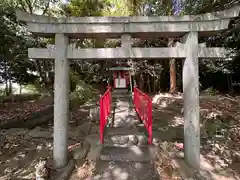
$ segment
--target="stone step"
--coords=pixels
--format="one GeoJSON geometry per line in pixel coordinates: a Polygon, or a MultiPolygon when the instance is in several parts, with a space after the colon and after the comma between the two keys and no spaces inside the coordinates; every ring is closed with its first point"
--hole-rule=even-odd
{"type": "Polygon", "coordinates": [[[131,95],[133,93],[126,91],[112,91],[112,95],[131,95]]]}
{"type": "Polygon", "coordinates": [[[132,93],[112,93],[113,96],[119,96],[128,97],[129,96],[130,98],[131,94],[132,93]]]}
{"type": "Polygon", "coordinates": [[[96,164],[96,169],[93,174],[91,179],[94,180],[158,180],[161,178],[160,177],[157,170],[156,169],[154,162],[150,161],[151,162],[130,162],[110,161],[103,161],[99,160],[96,164]]]}
{"type": "Polygon", "coordinates": [[[138,133],[138,134],[120,135],[116,135],[108,136],[110,135],[105,135],[104,145],[108,146],[123,147],[129,147],[134,145],[143,146],[147,146],[148,144],[148,140],[144,133],[138,133]]]}
{"type": "Polygon", "coordinates": [[[130,112],[123,112],[125,111],[121,112],[120,111],[114,114],[114,118],[112,118],[112,127],[127,128],[133,128],[142,122],[135,116],[135,115],[130,112]]]}
{"type": "Polygon", "coordinates": [[[141,162],[148,161],[156,159],[157,149],[157,148],[153,146],[139,147],[141,146],[122,147],[116,147],[104,146],[101,151],[100,154],[100,160],[111,161],[130,161],[141,162]]]}
{"type": "Polygon", "coordinates": [[[133,109],[134,107],[133,103],[130,101],[128,104],[124,105],[119,105],[118,106],[117,101],[112,101],[111,107],[113,108],[111,109],[122,108],[129,108],[133,109]]]}
{"type": "Polygon", "coordinates": [[[139,121],[137,120],[132,120],[129,122],[121,122],[120,119],[118,123],[118,120],[114,120],[114,124],[112,125],[111,126],[111,127],[118,128],[131,128],[136,127],[139,123],[139,121]]]}
{"type": "Polygon", "coordinates": [[[120,101],[131,101],[131,96],[127,95],[112,95],[112,100],[113,102],[120,101]]]}
{"type": "Polygon", "coordinates": [[[112,94],[116,94],[116,95],[120,94],[124,95],[128,95],[133,94],[129,91],[112,91],[112,94]]]}
{"type": "Polygon", "coordinates": [[[122,135],[135,134],[139,133],[138,129],[135,127],[131,128],[121,127],[108,127],[107,129],[106,127],[105,134],[109,136],[114,135],[122,135]]]}
{"type": "Polygon", "coordinates": [[[127,89],[113,89],[112,93],[129,93],[131,92],[127,89]]]}

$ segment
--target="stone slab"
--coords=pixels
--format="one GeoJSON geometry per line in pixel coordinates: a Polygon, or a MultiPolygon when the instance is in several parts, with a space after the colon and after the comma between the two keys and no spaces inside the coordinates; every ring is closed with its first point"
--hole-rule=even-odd
{"type": "MultiPolygon", "coordinates": [[[[114,94],[115,92],[116,94],[120,93],[123,94],[121,93],[128,94],[129,92],[129,90],[127,89],[115,89],[111,92],[114,94]]],[[[129,68],[129,70],[130,70],[130,69],[129,68]]]]}
{"type": "Polygon", "coordinates": [[[235,6],[235,7],[222,11],[212,13],[208,13],[194,16],[193,15],[177,16],[170,16],[148,17],[141,16],[131,17],[79,17],[57,18],[44,16],[40,16],[19,11],[16,12],[18,20],[27,22],[27,27],[30,32],[37,33],[38,35],[45,36],[50,34],[58,33],[67,34],[71,36],[78,36],[78,38],[89,37],[95,38],[99,37],[104,38],[115,38],[119,37],[123,34],[130,34],[134,37],[141,37],[148,36],[146,37],[160,36],[164,37],[169,36],[180,36],[189,31],[202,32],[203,36],[207,34],[209,36],[211,33],[225,29],[227,30],[230,19],[238,16],[240,10],[239,6],[235,6]]]}
{"type": "Polygon", "coordinates": [[[89,151],[90,147],[90,146],[91,145],[86,142],[85,142],[79,146],[73,147],[71,151],[72,151],[72,153],[73,159],[77,160],[77,159],[79,160],[85,158],[85,157],[89,151]]]}
{"type": "Polygon", "coordinates": [[[145,16],[113,17],[105,17],[107,16],[101,17],[65,17],[57,18],[55,17],[43,16],[35,14],[31,14],[27,12],[19,11],[21,10],[16,10],[16,13],[18,20],[28,22],[32,22],[44,24],[48,23],[53,24],[60,24],[58,23],[68,24],[66,23],[72,24],[76,23],[83,24],[106,24],[119,23],[123,24],[136,23],[141,23],[148,22],[146,23],[160,22],[164,23],[169,22],[182,22],[184,23],[190,21],[190,22],[197,21],[207,21],[218,20],[222,18],[226,18],[237,17],[239,14],[240,9],[239,6],[233,6],[232,8],[226,9],[222,11],[218,11],[210,13],[205,13],[196,15],[192,15],[176,16],[175,15],[169,16],[145,16]]]}
{"type": "Polygon", "coordinates": [[[110,129],[110,127],[106,129],[106,133],[108,136],[115,135],[124,135],[131,134],[135,134],[139,132],[137,128],[133,127],[133,128],[117,127],[111,127],[110,129]]]}
{"type": "MultiPolygon", "coordinates": [[[[158,48],[133,48],[129,49],[117,48],[110,48],[78,49],[74,49],[68,48],[67,53],[67,58],[71,60],[75,59],[80,60],[85,60],[100,59],[104,60],[109,59],[118,59],[116,60],[123,59],[157,59],[176,58],[174,59],[185,58],[187,55],[187,51],[186,53],[185,47],[179,46],[180,47],[158,48]]],[[[43,48],[28,48],[28,54],[29,58],[42,59],[54,59],[58,52],[55,48],[51,49],[43,48]]],[[[198,58],[224,58],[227,51],[223,48],[219,48],[215,47],[213,48],[203,47],[199,47],[198,58]]]]}
{"type": "Polygon", "coordinates": [[[151,146],[146,147],[132,146],[130,147],[103,147],[102,152],[101,150],[100,158],[101,160],[110,161],[130,161],[141,162],[153,160],[156,158],[156,148],[150,147],[151,146]]]}
{"type": "Polygon", "coordinates": [[[87,136],[86,136],[84,140],[90,144],[92,146],[96,146],[100,145],[100,135],[98,134],[92,134],[87,136]]]}
{"type": "Polygon", "coordinates": [[[102,148],[102,146],[100,145],[96,146],[98,145],[92,145],[90,149],[88,154],[87,155],[86,159],[95,161],[99,159],[101,150],[102,148]]]}
{"type": "Polygon", "coordinates": [[[158,173],[155,167],[153,162],[124,162],[104,161],[99,161],[96,166],[96,170],[93,175],[91,179],[94,180],[159,180],[160,178],[158,173]]]}
{"type": "Polygon", "coordinates": [[[136,134],[121,135],[105,136],[105,138],[104,145],[107,146],[124,147],[129,147],[135,145],[142,146],[146,146],[148,145],[147,136],[145,134],[141,133],[138,133],[136,134]]]}

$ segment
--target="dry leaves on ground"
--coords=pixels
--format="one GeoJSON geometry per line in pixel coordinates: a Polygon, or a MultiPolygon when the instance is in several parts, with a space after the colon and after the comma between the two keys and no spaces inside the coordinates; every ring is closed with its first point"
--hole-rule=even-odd
{"type": "Polygon", "coordinates": [[[42,98],[38,100],[21,102],[12,102],[6,103],[0,107],[0,121],[3,120],[5,121],[8,120],[19,118],[24,118],[28,115],[32,114],[34,112],[38,112],[46,108],[51,106],[53,101],[51,97],[45,97],[47,98],[42,98]]]}

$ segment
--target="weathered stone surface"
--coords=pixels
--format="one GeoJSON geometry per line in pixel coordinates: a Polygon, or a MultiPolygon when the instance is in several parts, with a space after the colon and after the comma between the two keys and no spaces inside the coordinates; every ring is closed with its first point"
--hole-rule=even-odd
{"type": "Polygon", "coordinates": [[[75,161],[74,159],[70,159],[67,164],[64,168],[58,169],[52,173],[52,174],[49,179],[50,180],[68,180],[71,175],[73,170],[74,170],[75,166],[75,161]]]}
{"type": "Polygon", "coordinates": [[[110,127],[106,129],[107,136],[108,135],[121,135],[134,134],[138,133],[138,129],[137,128],[133,128],[119,127],[110,127]]]}
{"type": "Polygon", "coordinates": [[[146,136],[140,136],[138,137],[139,141],[138,145],[147,145],[148,144],[148,140],[146,136]]]}
{"type": "MultiPolygon", "coordinates": [[[[10,129],[3,130],[8,133],[7,134],[14,136],[16,136],[21,135],[27,132],[29,130],[22,128],[12,128],[10,129]]],[[[35,127],[38,128],[40,127],[35,127]]]]}
{"type": "Polygon", "coordinates": [[[95,145],[100,145],[100,141],[99,134],[93,134],[86,136],[84,140],[90,144],[92,145],[90,146],[95,145]]]}
{"type": "Polygon", "coordinates": [[[105,140],[107,144],[110,140],[113,144],[119,144],[120,145],[127,144],[129,141],[129,136],[119,135],[115,136],[113,136],[105,140]]]}
{"type": "Polygon", "coordinates": [[[188,165],[197,170],[201,169],[200,168],[200,123],[199,119],[200,115],[199,110],[199,78],[198,55],[198,49],[199,51],[198,42],[198,32],[190,32],[185,35],[183,39],[185,44],[186,52],[186,58],[183,65],[183,83],[184,105],[184,145],[185,159],[188,165]]]}
{"type": "MultiPolygon", "coordinates": [[[[170,48],[131,48],[128,53],[125,49],[121,48],[116,49],[114,48],[107,48],[101,49],[97,48],[93,49],[69,49],[68,52],[68,58],[71,59],[127,59],[154,59],[159,58],[157,59],[176,58],[185,58],[186,56],[185,48],[179,47],[174,47],[170,48]]],[[[226,56],[227,51],[223,48],[213,48],[201,47],[199,48],[198,57],[201,58],[225,58],[226,56]]],[[[29,57],[31,58],[42,59],[54,59],[54,55],[56,52],[54,49],[50,51],[48,49],[40,48],[30,48],[29,51],[29,57]]],[[[126,95],[113,95],[113,98],[120,98],[123,100],[130,99],[130,96],[126,97],[126,95]]]]}
{"type": "Polygon", "coordinates": [[[99,125],[93,125],[90,131],[90,134],[99,134],[99,133],[100,129],[99,131],[100,127],[99,125]]]}
{"type": "Polygon", "coordinates": [[[90,106],[89,112],[89,116],[90,120],[95,122],[98,121],[99,121],[100,117],[100,107],[96,105],[91,107],[90,106]]]}
{"type": "Polygon", "coordinates": [[[99,17],[75,17],[61,18],[47,17],[35,15],[30,14],[25,12],[17,11],[17,16],[19,20],[26,21],[28,25],[28,29],[30,32],[37,33],[40,35],[60,33],[72,35],[73,34],[78,34],[78,36],[87,38],[87,36],[94,38],[100,37],[103,38],[112,38],[121,37],[122,34],[134,34],[135,37],[141,37],[144,33],[144,37],[155,37],[157,32],[159,36],[180,36],[189,31],[196,32],[205,32],[205,36],[207,32],[219,31],[228,28],[230,18],[237,17],[239,14],[239,5],[221,12],[208,13],[194,16],[185,15],[181,17],[171,16],[149,17],[99,17]]]}
{"type": "Polygon", "coordinates": [[[78,141],[82,140],[83,138],[84,140],[84,136],[75,129],[76,130],[69,131],[68,134],[68,138],[78,141]]]}
{"type": "Polygon", "coordinates": [[[121,147],[129,147],[135,145],[142,146],[146,146],[148,144],[147,139],[147,137],[143,134],[139,134],[133,135],[135,134],[131,134],[127,135],[122,135],[108,136],[105,137],[104,145],[108,146],[121,147]]]}
{"type": "Polygon", "coordinates": [[[156,152],[154,152],[156,149],[148,147],[144,147],[132,146],[130,147],[104,147],[101,152],[100,157],[101,160],[112,161],[110,160],[117,161],[134,161],[139,162],[144,161],[148,161],[152,160],[156,158],[156,152]]]}
{"type": "Polygon", "coordinates": [[[155,167],[154,162],[148,161],[150,162],[134,162],[104,161],[98,161],[97,164],[96,170],[93,176],[92,177],[93,180],[159,180],[159,175],[155,167]]]}
{"type": "Polygon", "coordinates": [[[88,160],[92,160],[95,161],[99,159],[100,153],[102,149],[102,146],[100,145],[91,145],[91,147],[89,153],[87,154],[87,158],[88,160]]]}
{"type": "Polygon", "coordinates": [[[236,163],[240,163],[240,152],[234,152],[233,155],[233,162],[236,163]]]}
{"type": "Polygon", "coordinates": [[[53,138],[53,133],[43,129],[39,127],[38,127],[34,129],[29,132],[29,136],[33,137],[34,138],[47,138],[45,139],[49,138],[53,138]]]}
{"type": "Polygon", "coordinates": [[[91,128],[91,123],[89,122],[84,122],[83,124],[78,127],[78,131],[81,133],[83,133],[81,134],[85,136],[88,135],[91,128]]]}
{"type": "Polygon", "coordinates": [[[67,152],[68,144],[68,136],[69,110],[69,89],[70,85],[69,72],[69,62],[67,58],[67,50],[69,41],[69,37],[62,33],[58,33],[60,34],[55,34],[55,38],[56,48],[58,52],[55,55],[55,68],[54,91],[54,141],[53,152],[54,166],[57,168],[61,168],[65,166],[68,162],[68,156],[67,152]]]}
{"type": "Polygon", "coordinates": [[[97,160],[99,158],[100,152],[102,148],[102,144],[101,146],[100,143],[99,135],[93,134],[90,135],[85,138],[85,141],[89,143],[90,144],[90,148],[89,152],[87,156],[87,159],[92,160],[97,160]]]}
{"type": "Polygon", "coordinates": [[[139,141],[137,136],[135,135],[129,135],[129,143],[134,144],[132,145],[137,145],[139,141]]]}
{"type": "MultiPolygon", "coordinates": [[[[152,145],[159,146],[161,142],[159,139],[155,138],[154,137],[152,142],[154,144],[152,145]]],[[[146,141],[146,143],[147,143],[147,142],[146,141]]]]}
{"type": "Polygon", "coordinates": [[[74,147],[72,150],[73,159],[77,160],[78,158],[78,160],[84,158],[87,154],[90,148],[90,144],[89,144],[85,142],[82,143],[78,146],[74,147]]]}

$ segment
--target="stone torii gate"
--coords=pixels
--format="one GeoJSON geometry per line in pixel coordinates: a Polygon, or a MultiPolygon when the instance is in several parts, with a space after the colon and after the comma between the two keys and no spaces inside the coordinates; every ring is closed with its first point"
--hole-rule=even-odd
{"type": "Polygon", "coordinates": [[[185,159],[186,163],[197,170],[200,170],[200,139],[199,104],[199,74],[198,59],[205,58],[225,58],[226,51],[222,48],[206,47],[198,44],[198,38],[202,36],[209,36],[227,29],[231,18],[239,16],[239,6],[230,9],[213,13],[208,13],[194,16],[187,15],[179,17],[175,16],[161,16],[149,17],[145,16],[125,17],[79,17],[57,18],[34,15],[28,13],[17,11],[18,20],[25,21],[29,31],[39,36],[55,36],[55,45],[44,48],[30,48],[28,51],[29,58],[40,59],[55,59],[54,110],[54,140],[53,157],[56,168],[64,167],[68,161],[68,132],[69,110],[69,60],[76,60],[109,59],[113,60],[120,59],[159,59],[164,58],[185,59],[183,67],[184,118],[184,143],[185,159]],[[131,48],[132,38],[149,38],[151,37],[183,37],[183,43],[179,43],[175,47],[161,48],[131,48]],[[69,44],[69,38],[76,38],[80,39],[89,38],[99,38],[103,39],[112,38],[121,38],[122,45],[118,48],[93,48],[77,49],[69,44]]]}

